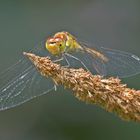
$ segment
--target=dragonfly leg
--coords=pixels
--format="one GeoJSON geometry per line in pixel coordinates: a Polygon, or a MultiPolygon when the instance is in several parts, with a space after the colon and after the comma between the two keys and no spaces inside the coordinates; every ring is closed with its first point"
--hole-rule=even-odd
{"type": "Polygon", "coordinates": [[[52,62],[56,63],[54,62],[59,62],[63,60],[63,57],[59,58],[61,59],[57,59],[52,62]]]}
{"type": "Polygon", "coordinates": [[[70,65],[70,64],[65,55],[63,54],[62,53],[62,57],[58,59],[52,61],[55,63],[58,62],[65,60],[67,64],[63,66],[65,67],[69,67],[70,65]]]}
{"type": "Polygon", "coordinates": [[[65,55],[66,54],[63,54],[63,58],[64,58],[67,64],[68,65],[62,66],[65,67],[70,67],[70,64],[68,60],[65,55]]]}
{"type": "Polygon", "coordinates": [[[64,54],[80,62],[84,67],[88,72],[89,70],[87,67],[81,60],[74,56],[70,54],[66,53],[64,54]]]}
{"type": "Polygon", "coordinates": [[[69,62],[65,56],[64,54],[60,59],[57,59],[53,61],[54,63],[59,62],[63,60],[65,60],[67,64],[62,67],[69,67],[70,66],[69,62]]]}

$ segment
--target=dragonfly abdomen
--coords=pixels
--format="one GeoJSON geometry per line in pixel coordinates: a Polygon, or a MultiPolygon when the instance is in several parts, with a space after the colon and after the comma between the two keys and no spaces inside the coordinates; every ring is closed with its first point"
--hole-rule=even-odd
{"type": "Polygon", "coordinates": [[[96,49],[87,48],[89,47],[84,47],[84,49],[83,50],[92,55],[95,57],[97,57],[106,62],[108,61],[108,58],[104,55],[98,51],[94,50],[96,49]]]}

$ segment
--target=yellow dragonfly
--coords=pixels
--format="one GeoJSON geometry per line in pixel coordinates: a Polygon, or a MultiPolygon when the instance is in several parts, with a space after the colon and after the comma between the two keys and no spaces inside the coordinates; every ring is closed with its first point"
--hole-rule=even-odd
{"type": "MultiPolygon", "coordinates": [[[[50,56],[53,61],[61,63],[65,61],[64,67],[74,67],[80,64],[80,66],[94,74],[98,74],[104,76],[111,76],[126,77],[134,75],[140,73],[140,58],[137,56],[130,53],[125,52],[102,47],[96,47],[93,45],[89,45],[85,43],[78,41],[74,36],[67,32],[59,32],[53,35],[52,37],[46,38],[32,50],[30,52],[34,53],[41,56],[50,56]]],[[[0,75],[0,110],[3,110],[14,107],[27,101],[33,98],[47,93],[51,91],[56,91],[56,86],[51,79],[47,79],[40,75],[30,61],[23,56],[23,58],[13,65],[0,75]]]]}

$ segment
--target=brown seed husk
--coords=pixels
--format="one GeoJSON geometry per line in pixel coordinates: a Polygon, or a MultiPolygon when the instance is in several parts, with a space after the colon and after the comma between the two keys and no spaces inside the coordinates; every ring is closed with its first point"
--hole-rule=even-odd
{"type": "Polygon", "coordinates": [[[126,120],[140,121],[140,90],[137,91],[133,89],[127,88],[126,84],[122,84],[120,79],[112,77],[108,78],[105,78],[99,75],[92,75],[91,73],[84,70],[80,68],[81,69],[65,68],[63,67],[58,64],[54,63],[47,57],[40,57],[30,53],[24,53],[33,63],[37,69],[41,74],[42,75],[47,77],[51,77],[56,84],[58,85],[62,85],[66,88],[68,88],[72,90],[76,98],[87,103],[96,104],[100,106],[110,112],[114,112],[123,119],[126,120]]]}

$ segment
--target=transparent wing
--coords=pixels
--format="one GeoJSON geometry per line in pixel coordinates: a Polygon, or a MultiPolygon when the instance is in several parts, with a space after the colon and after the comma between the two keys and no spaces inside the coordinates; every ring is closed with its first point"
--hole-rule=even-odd
{"type": "Polygon", "coordinates": [[[35,97],[41,95],[43,95],[53,90],[55,91],[56,90],[56,86],[54,82],[53,82],[51,78],[47,78],[43,76],[39,75],[41,74],[37,72],[36,73],[32,78],[30,89],[30,93],[35,97]]]}
{"type": "MultiPolygon", "coordinates": [[[[23,72],[23,70],[27,68],[27,67],[31,65],[31,64],[27,58],[23,56],[23,54],[20,55],[22,55],[21,57],[16,63],[12,65],[2,72],[0,74],[0,85],[1,87],[2,83],[5,83],[9,81],[7,80],[13,79],[17,72],[18,74],[23,72]]],[[[34,48],[28,51],[29,52],[34,53],[41,56],[50,56],[50,54],[47,50],[46,48],[45,50],[45,42],[43,39],[43,41],[36,45],[35,46],[34,48]]]]}
{"type": "Polygon", "coordinates": [[[29,94],[26,92],[25,93],[26,89],[28,89],[30,85],[31,76],[32,77],[34,73],[34,71],[30,66],[29,69],[27,69],[22,73],[17,76],[16,74],[15,77],[9,81],[5,85],[1,87],[0,92],[0,110],[3,110],[13,107],[26,101],[27,100],[26,96],[29,94]],[[24,96],[21,94],[24,93],[24,96]],[[20,96],[21,95],[23,96],[20,96]]]}
{"type": "Polygon", "coordinates": [[[106,75],[106,72],[105,65],[102,60],[97,57],[93,56],[90,54],[86,52],[81,51],[77,51],[77,52],[68,53],[68,56],[66,53],[66,58],[70,66],[70,67],[75,68],[79,68],[81,67],[85,69],[85,70],[89,70],[91,73],[95,74],[106,75]]]}
{"type": "Polygon", "coordinates": [[[111,49],[100,47],[89,47],[93,45],[84,44],[86,43],[81,43],[81,45],[84,49],[84,51],[78,51],[75,53],[73,53],[73,55],[83,62],[87,67],[93,74],[97,73],[104,76],[117,76],[121,78],[123,77],[127,77],[140,73],[140,59],[139,57],[134,55],[130,53],[125,52],[111,49]],[[103,57],[103,56],[108,59],[106,60],[104,60],[103,57]],[[95,54],[90,52],[92,52],[92,50],[94,50],[93,53],[95,50],[95,54]],[[90,49],[88,50],[90,51],[86,51],[86,48],[90,49]]]}
{"type": "Polygon", "coordinates": [[[123,77],[127,77],[138,74],[139,72],[140,74],[140,58],[137,56],[130,53],[125,52],[117,50],[110,49],[101,47],[101,49],[104,55],[108,57],[108,61],[105,63],[107,74],[107,75],[123,77]]]}
{"type": "MultiPolygon", "coordinates": [[[[16,63],[10,67],[5,71],[0,74],[0,110],[4,110],[18,105],[23,103],[37,96],[47,93],[52,90],[54,89],[54,83],[49,79],[47,79],[41,76],[37,71],[33,65],[31,63],[26,57],[24,57],[21,59],[16,63]]],[[[41,55],[47,55],[47,51],[46,53],[43,47],[44,47],[44,43],[42,41],[40,44],[30,51],[31,52],[41,55]]]]}
{"type": "Polygon", "coordinates": [[[75,61],[77,59],[72,59],[72,57],[69,58],[68,56],[67,58],[71,67],[73,67],[77,68],[81,67],[85,69],[88,69],[91,73],[95,74],[99,74],[105,76],[106,76],[106,67],[104,62],[99,56],[98,58],[95,54],[87,53],[89,52],[91,51],[89,50],[88,52],[86,51],[87,47],[89,49],[95,50],[98,52],[101,52],[101,50],[98,50],[100,49],[95,47],[93,48],[89,47],[94,45],[90,45],[84,42],[84,43],[79,41],[82,48],[84,49],[80,50],[82,49],[79,49],[76,51],[69,52],[69,54],[73,56],[79,60],[75,61]],[[84,65],[82,64],[83,62],[84,64],[84,65]]]}

